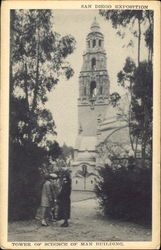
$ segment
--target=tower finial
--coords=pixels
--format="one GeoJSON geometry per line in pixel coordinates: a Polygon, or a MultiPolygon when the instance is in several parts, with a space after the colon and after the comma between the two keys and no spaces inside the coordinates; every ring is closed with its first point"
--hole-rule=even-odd
{"type": "Polygon", "coordinates": [[[100,28],[99,23],[98,23],[95,15],[93,22],[91,26],[91,30],[94,31],[98,31],[100,28]]]}

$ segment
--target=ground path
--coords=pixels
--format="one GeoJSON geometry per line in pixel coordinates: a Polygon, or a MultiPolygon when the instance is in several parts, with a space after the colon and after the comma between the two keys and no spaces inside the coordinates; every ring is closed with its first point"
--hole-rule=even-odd
{"type": "Polygon", "coordinates": [[[98,201],[94,198],[92,192],[85,195],[83,194],[74,193],[72,197],[72,207],[71,205],[72,215],[69,228],[61,228],[60,225],[63,221],[55,222],[50,222],[49,227],[42,227],[39,221],[34,220],[28,221],[13,222],[9,224],[9,241],[73,241],[151,241],[151,230],[142,226],[132,223],[126,222],[122,222],[109,219],[105,219],[100,213],[98,207],[98,201]]]}

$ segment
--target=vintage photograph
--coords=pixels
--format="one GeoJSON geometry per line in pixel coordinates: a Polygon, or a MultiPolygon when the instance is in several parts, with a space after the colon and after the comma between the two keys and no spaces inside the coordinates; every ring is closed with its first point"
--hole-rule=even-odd
{"type": "Polygon", "coordinates": [[[153,208],[152,204],[153,134],[153,98],[154,18],[154,11],[150,9],[53,9],[16,8],[10,10],[9,99],[9,148],[8,181],[8,242],[82,242],[86,241],[111,242],[152,242],[152,216],[153,208]]]}

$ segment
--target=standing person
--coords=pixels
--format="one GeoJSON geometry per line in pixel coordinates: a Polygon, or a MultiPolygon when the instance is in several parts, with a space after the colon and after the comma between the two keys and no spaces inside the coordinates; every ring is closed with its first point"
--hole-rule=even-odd
{"type": "Polygon", "coordinates": [[[70,217],[70,211],[71,203],[70,199],[71,191],[71,179],[69,175],[65,174],[62,179],[62,188],[58,197],[59,199],[59,219],[64,219],[64,221],[61,227],[68,227],[68,220],[70,217]]]}
{"type": "Polygon", "coordinates": [[[46,179],[43,185],[41,197],[41,201],[42,215],[42,226],[48,226],[47,222],[46,221],[46,216],[47,210],[51,209],[53,207],[54,201],[54,195],[51,180],[57,178],[57,175],[55,174],[51,174],[44,177],[46,178],[46,179]]]}
{"type": "Polygon", "coordinates": [[[58,209],[59,211],[58,202],[58,196],[60,192],[61,188],[60,178],[58,176],[57,179],[53,179],[51,180],[51,184],[53,199],[54,201],[52,205],[53,205],[51,209],[52,213],[51,212],[52,220],[55,221],[58,219],[58,209]]]}

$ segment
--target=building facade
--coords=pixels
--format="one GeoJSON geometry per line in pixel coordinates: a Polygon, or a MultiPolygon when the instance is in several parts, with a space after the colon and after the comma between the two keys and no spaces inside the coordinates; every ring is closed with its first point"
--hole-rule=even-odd
{"type": "MultiPolygon", "coordinates": [[[[95,18],[90,29],[90,31],[86,38],[86,50],[83,56],[83,63],[79,77],[79,87],[78,110],[78,121],[79,129],[74,150],[74,159],[72,163],[72,184],[73,190],[84,190],[93,191],[98,176],[97,171],[97,167],[102,166],[108,162],[110,153],[113,146],[119,150],[129,153],[130,149],[129,132],[128,124],[122,115],[120,116],[118,109],[113,107],[110,103],[110,83],[107,68],[107,56],[104,47],[104,38],[99,25],[95,18]]],[[[128,113],[128,102],[124,98],[125,104],[123,110],[128,113]]]]}
{"type": "Polygon", "coordinates": [[[95,180],[97,174],[95,169],[96,165],[96,158],[97,130],[98,124],[100,119],[106,115],[107,109],[109,105],[109,99],[110,85],[109,78],[107,70],[107,58],[106,53],[104,49],[104,37],[101,32],[99,24],[95,18],[91,26],[90,31],[86,38],[86,50],[83,56],[83,63],[79,77],[79,87],[78,110],[78,123],[79,128],[78,135],[76,139],[76,143],[74,151],[74,160],[72,164],[73,178],[73,189],[78,190],[93,190],[95,180]]]}

